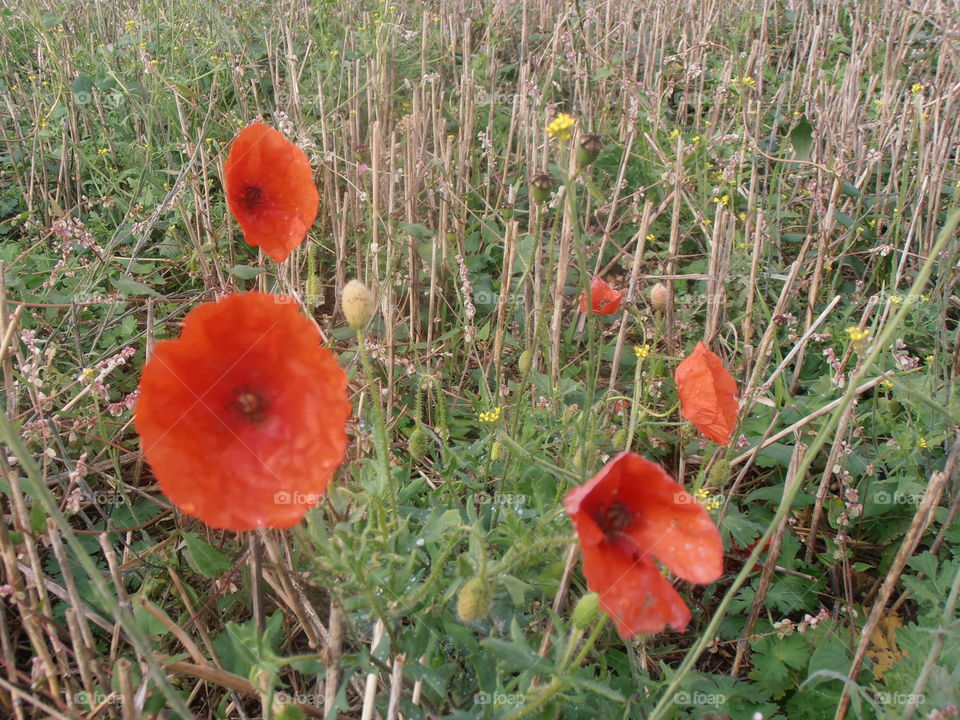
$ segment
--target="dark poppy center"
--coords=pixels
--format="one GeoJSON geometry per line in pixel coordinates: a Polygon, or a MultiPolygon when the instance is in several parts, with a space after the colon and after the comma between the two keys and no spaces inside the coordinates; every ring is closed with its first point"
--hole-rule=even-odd
{"type": "Polygon", "coordinates": [[[247,185],[241,194],[241,203],[249,210],[253,210],[261,203],[262,195],[262,190],[260,187],[253,185],[247,185]]]}
{"type": "Polygon", "coordinates": [[[622,532],[632,524],[633,519],[633,515],[629,508],[623,503],[618,501],[614,501],[602,511],[599,517],[594,518],[597,524],[607,537],[616,535],[622,532]]]}
{"type": "Polygon", "coordinates": [[[230,406],[236,411],[248,422],[252,424],[258,423],[266,419],[267,404],[262,395],[252,389],[244,387],[236,390],[232,402],[230,406]]]}

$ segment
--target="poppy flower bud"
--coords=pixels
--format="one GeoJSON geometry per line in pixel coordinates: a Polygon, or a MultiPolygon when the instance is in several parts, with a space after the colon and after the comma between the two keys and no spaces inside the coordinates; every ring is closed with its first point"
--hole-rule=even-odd
{"type": "Polygon", "coordinates": [[[305,714],[303,710],[297,705],[288,704],[283,706],[273,714],[274,720],[304,720],[305,714]]]}
{"type": "Polygon", "coordinates": [[[415,460],[420,460],[426,454],[427,442],[427,436],[423,429],[418,425],[411,434],[408,439],[408,450],[411,457],[415,460]]]}
{"type": "Polygon", "coordinates": [[[668,292],[667,286],[662,282],[658,282],[650,289],[650,297],[651,303],[656,310],[661,311],[666,307],[668,292]]]}
{"type": "Polygon", "coordinates": [[[459,593],[457,605],[457,615],[465,622],[474,622],[483,618],[489,613],[491,600],[490,587],[487,579],[481,576],[475,576],[465,583],[459,593]]]}
{"type": "Polygon", "coordinates": [[[501,441],[496,441],[491,445],[490,457],[492,461],[497,461],[501,459],[503,446],[501,441]]]}
{"type": "Polygon", "coordinates": [[[358,331],[363,329],[373,314],[374,308],[374,301],[372,293],[361,281],[354,279],[347,283],[344,287],[341,294],[341,308],[348,323],[351,327],[358,331]]]}
{"type": "Polygon", "coordinates": [[[626,441],[627,433],[626,428],[622,428],[617,431],[613,437],[612,442],[613,447],[618,448],[622,448],[626,441]]]}
{"type": "Polygon", "coordinates": [[[709,486],[717,488],[723,486],[730,474],[730,462],[724,457],[714,465],[709,474],[709,486]]]}
{"type": "Polygon", "coordinates": [[[552,176],[547,173],[539,173],[530,179],[530,195],[536,202],[541,203],[547,201],[556,183],[552,176]]]}
{"type": "Polygon", "coordinates": [[[572,616],[572,622],[575,628],[582,631],[586,631],[592,627],[599,613],[600,607],[600,599],[599,594],[595,592],[591,592],[581,597],[575,607],[572,616]]]}
{"type": "Polygon", "coordinates": [[[586,167],[594,162],[603,146],[603,140],[598,134],[588,134],[583,136],[577,149],[576,154],[576,159],[578,167],[586,167]]]}
{"type": "Polygon", "coordinates": [[[521,353],[518,359],[518,369],[521,374],[525,376],[531,368],[532,364],[533,355],[531,350],[527,349],[521,353]]]}

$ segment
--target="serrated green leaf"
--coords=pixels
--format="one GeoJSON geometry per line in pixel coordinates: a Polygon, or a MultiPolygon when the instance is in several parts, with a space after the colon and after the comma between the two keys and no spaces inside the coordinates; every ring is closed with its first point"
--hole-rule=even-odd
{"type": "Polygon", "coordinates": [[[215,578],[230,568],[232,564],[229,559],[202,539],[195,533],[183,532],[182,535],[186,544],[186,551],[185,555],[188,563],[195,571],[209,578],[215,578]]]}
{"type": "Polygon", "coordinates": [[[266,270],[246,265],[236,265],[225,270],[229,275],[245,280],[253,279],[266,270]]]}

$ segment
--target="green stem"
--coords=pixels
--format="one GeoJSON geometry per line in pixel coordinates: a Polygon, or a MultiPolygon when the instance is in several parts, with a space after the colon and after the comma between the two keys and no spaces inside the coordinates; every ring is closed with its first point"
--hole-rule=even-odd
{"type": "Polygon", "coordinates": [[[382,481],[385,485],[391,501],[391,509],[396,512],[398,505],[397,490],[389,466],[389,449],[385,421],[380,397],[377,388],[376,380],[366,347],[362,331],[358,330],[357,335],[358,350],[367,384],[370,389],[371,403],[371,412],[373,416],[373,429],[377,460],[382,481]]]}

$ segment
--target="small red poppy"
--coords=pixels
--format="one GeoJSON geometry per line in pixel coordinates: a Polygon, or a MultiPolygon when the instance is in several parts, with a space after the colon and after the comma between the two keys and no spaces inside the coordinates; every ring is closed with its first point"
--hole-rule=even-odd
{"type": "Polygon", "coordinates": [[[691,618],[691,613],[679,595],[653,562],[654,557],[683,580],[700,584],[712,583],[722,575],[723,551],[719,532],[706,510],[658,465],[628,451],[615,458],[587,483],[570,491],[563,502],[579,537],[583,554],[583,568],[589,590],[599,593],[602,607],[613,619],[622,638],[627,639],[639,633],[659,633],[668,626],[683,632],[691,618]]]}
{"type": "Polygon", "coordinates": [[[216,528],[246,530],[261,527],[286,528],[299,522],[308,509],[318,502],[336,468],[341,464],[347,443],[344,426],[351,412],[346,375],[330,351],[321,346],[317,328],[297,311],[290,298],[260,293],[232,294],[214,303],[205,303],[187,314],[180,338],[158,342],[142,373],[134,420],[146,457],[165,495],[181,510],[216,528]]]}
{"type": "MultiPolygon", "coordinates": [[[[590,293],[591,297],[591,308],[593,313],[606,315],[616,313],[618,310],[625,292],[615,290],[601,278],[598,276],[592,280],[590,293]]],[[[580,301],[580,312],[587,312],[586,303],[586,293],[582,293],[580,301]]]]}
{"type": "Polygon", "coordinates": [[[674,373],[683,417],[692,422],[705,437],[721,445],[727,445],[736,426],[739,409],[737,398],[737,385],[730,373],[724,368],[721,359],[701,341],[690,355],[679,364],[674,373]]]}
{"type": "Polygon", "coordinates": [[[308,159],[302,150],[290,142],[278,131],[262,123],[254,123],[243,129],[232,143],[224,168],[226,194],[229,208],[242,227],[247,244],[261,247],[275,262],[283,262],[303,240],[317,213],[319,196],[308,159]]]}

